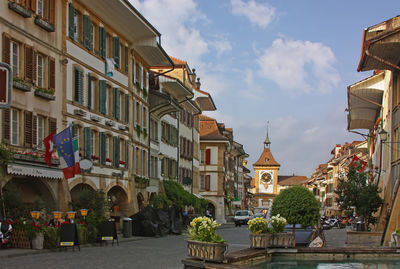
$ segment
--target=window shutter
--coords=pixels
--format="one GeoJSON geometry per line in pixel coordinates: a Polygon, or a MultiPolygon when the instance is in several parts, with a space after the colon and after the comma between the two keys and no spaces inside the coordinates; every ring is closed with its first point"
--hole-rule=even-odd
{"type": "Polygon", "coordinates": [[[113,139],[113,157],[114,165],[115,167],[119,167],[119,155],[120,157],[119,153],[120,149],[119,148],[119,138],[116,136],[114,136],[113,139]]]}
{"type": "Polygon", "coordinates": [[[210,163],[210,159],[211,155],[210,157],[211,151],[210,149],[206,149],[205,154],[206,152],[206,157],[205,155],[206,159],[205,162],[208,166],[210,163]]]}
{"type": "Polygon", "coordinates": [[[128,73],[129,66],[129,62],[128,58],[129,60],[128,46],[125,46],[125,73],[128,73]]]}
{"type": "Polygon", "coordinates": [[[49,18],[48,18],[50,23],[54,24],[55,22],[55,0],[49,0],[49,18]]]}
{"type": "Polygon", "coordinates": [[[120,97],[120,93],[117,87],[116,90],[116,119],[119,120],[121,119],[121,107],[120,109],[121,102],[120,97]]]}
{"type": "Polygon", "coordinates": [[[205,191],[210,191],[210,175],[206,175],[205,178],[205,191]]]}
{"type": "Polygon", "coordinates": [[[12,63],[11,62],[11,57],[10,52],[11,54],[10,45],[10,36],[5,33],[3,33],[3,61],[8,64],[12,63]]]}
{"type": "Polygon", "coordinates": [[[105,153],[105,144],[106,136],[104,132],[100,132],[99,135],[99,162],[104,165],[105,163],[106,158],[105,153]]]}
{"type": "Polygon", "coordinates": [[[56,134],[57,130],[57,119],[53,118],[49,118],[49,133],[51,133],[56,134]]]}
{"type": "MultiPolygon", "coordinates": [[[[7,88],[9,86],[4,83],[1,83],[0,86],[0,102],[5,102],[6,100],[6,96],[8,95],[7,88]]],[[[5,81],[7,80],[7,76],[6,72],[0,72],[0,81],[5,81]]]]}
{"type": "MultiPolygon", "coordinates": [[[[34,49],[32,49],[32,60],[33,58],[32,73],[33,81],[36,82],[37,78],[37,51],[34,49]]],[[[42,64],[44,64],[43,61],[42,64]]]]}
{"type": "Polygon", "coordinates": [[[51,89],[55,89],[55,59],[51,57],[49,57],[49,88],[51,89]]]}
{"type": "Polygon", "coordinates": [[[36,11],[36,2],[37,0],[26,0],[29,2],[30,1],[31,3],[30,7],[33,12],[35,13],[36,11]]]}
{"type": "Polygon", "coordinates": [[[135,171],[136,167],[135,161],[136,159],[135,152],[135,148],[133,145],[132,152],[132,169],[135,173],[136,169],[135,171]]]}
{"type": "Polygon", "coordinates": [[[68,25],[68,34],[71,39],[74,39],[74,20],[75,10],[73,5],[70,1],[69,5],[69,9],[68,20],[69,18],[68,25]]]}
{"type": "Polygon", "coordinates": [[[3,122],[3,136],[4,140],[10,141],[10,110],[8,107],[7,109],[3,109],[3,117],[4,115],[3,122]]]}
{"type": "Polygon", "coordinates": [[[38,143],[39,142],[39,144],[43,143],[43,141],[38,141],[37,140],[37,116],[33,116],[33,118],[32,125],[33,123],[32,130],[32,135],[33,133],[32,137],[33,141],[32,143],[33,145],[37,145],[38,143]]]}
{"type": "Polygon", "coordinates": [[[106,47],[107,34],[106,29],[105,31],[104,27],[99,27],[99,50],[100,56],[104,59],[105,59],[107,54],[106,52],[107,46],[106,47]]]}
{"type": "Polygon", "coordinates": [[[86,159],[90,160],[91,158],[90,144],[91,136],[91,131],[90,127],[84,127],[84,159],[86,159]]]}
{"type": "Polygon", "coordinates": [[[33,48],[30,46],[25,45],[25,80],[29,82],[33,82],[33,67],[34,63],[33,54],[33,48]]]}
{"type": "Polygon", "coordinates": [[[129,94],[126,94],[125,97],[125,122],[128,123],[129,121],[129,94]]]}
{"type": "Polygon", "coordinates": [[[129,141],[127,140],[125,140],[125,164],[126,162],[125,167],[128,168],[129,168],[129,141]]]}
{"type": "Polygon", "coordinates": [[[113,114],[114,118],[118,120],[119,118],[119,92],[118,88],[113,88],[113,114]]]}
{"type": "Polygon", "coordinates": [[[28,148],[32,147],[33,136],[32,135],[32,127],[33,129],[32,119],[33,113],[29,111],[25,111],[24,115],[25,117],[24,139],[25,147],[29,147],[28,148]]]}
{"type": "Polygon", "coordinates": [[[91,47],[89,47],[90,41],[89,24],[90,18],[89,20],[89,15],[84,15],[83,18],[83,43],[84,47],[88,49],[91,47]]]}
{"type": "Polygon", "coordinates": [[[106,109],[105,105],[106,101],[106,81],[104,80],[100,80],[99,83],[99,103],[100,101],[99,107],[100,113],[105,114],[106,114],[106,109]]]}
{"type": "MultiPolygon", "coordinates": [[[[136,66],[135,59],[133,59],[132,64],[132,66],[133,64],[132,69],[133,76],[132,79],[134,85],[136,81],[136,66]]],[[[135,85],[132,86],[135,87],[135,85]]]]}
{"type": "Polygon", "coordinates": [[[146,88],[148,91],[149,87],[149,74],[146,70],[146,88]]]}
{"type": "Polygon", "coordinates": [[[75,67],[74,70],[75,79],[74,90],[74,101],[75,101],[81,104],[82,102],[82,71],[79,69],[75,67]]]}
{"type": "Polygon", "coordinates": [[[91,80],[91,76],[89,72],[87,78],[88,83],[87,92],[88,94],[87,99],[88,97],[87,102],[87,107],[90,108],[92,107],[92,92],[91,85],[92,87],[91,80]]]}
{"type": "Polygon", "coordinates": [[[120,68],[120,44],[119,37],[115,36],[117,37],[113,37],[113,57],[115,61],[116,65],[116,67],[120,68]]]}

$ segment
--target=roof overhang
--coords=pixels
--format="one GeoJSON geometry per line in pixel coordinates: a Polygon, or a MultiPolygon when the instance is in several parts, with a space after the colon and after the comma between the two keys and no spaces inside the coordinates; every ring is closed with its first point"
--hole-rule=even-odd
{"type": "Polygon", "coordinates": [[[365,129],[369,130],[373,129],[377,119],[378,119],[382,105],[382,101],[384,90],[383,88],[373,88],[361,87],[364,85],[354,85],[348,87],[348,109],[347,122],[348,124],[347,129],[350,130],[361,129],[365,129]]]}
{"type": "Polygon", "coordinates": [[[42,178],[63,179],[64,177],[62,170],[57,168],[46,168],[48,167],[30,165],[20,164],[12,163],[14,164],[11,164],[7,165],[7,172],[10,174],[25,176],[42,178]]]}
{"type": "Polygon", "coordinates": [[[167,94],[152,90],[150,90],[149,93],[149,97],[150,113],[154,116],[160,118],[165,115],[168,114],[175,112],[178,112],[182,110],[182,108],[179,104],[174,98],[167,94]]]}
{"type": "Polygon", "coordinates": [[[201,112],[202,112],[200,108],[197,104],[196,102],[191,99],[187,99],[179,103],[181,104],[185,103],[186,105],[190,106],[191,111],[194,115],[201,114],[201,112]]]}
{"type": "Polygon", "coordinates": [[[174,66],[173,62],[168,55],[160,45],[157,41],[156,38],[146,38],[148,39],[144,39],[134,42],[133,45],[135,49],[145,60],[150,66],[155,67],[161,66],[164,67],[172,67],[174,66]]]}
{"type": "Polygon", "coordinates": [[[179,102],[181,102],[187,99],[189,99],[193,98],[193,92],[187,87],[178,79],[164,76],[160,76],[159,79],[159,83],[163,91],[167,92],[169,94],[175,98],[179,102]]]}
{"type": "Polygon", "coordinates": [[[217,110],[217,109],[213,100],[210,94],[208,93],[195,88],[194,89],[194,98],[198,104],[202,111],[213,111],[217,110]]]}
{"type": "Polygon", "coordinates": [[[400,15],[389,20],[368,28],[364,30],[362,48],[362,49],[360,62],[357,71],[377,70],[400,70],[399,64],[400,62],[400,15]]]}

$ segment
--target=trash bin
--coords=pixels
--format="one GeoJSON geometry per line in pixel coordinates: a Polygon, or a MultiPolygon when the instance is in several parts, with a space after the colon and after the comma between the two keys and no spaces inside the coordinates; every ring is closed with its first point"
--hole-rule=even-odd
{"type": "Polygon", "coordinates": [[[132,219],[130,218],[124,218],[123,221],[123,237],[126,237],[127,238],[132,236],[132,219]]]}
{"type": "Polygon", "coordinates": [[[356,223],[356,231],[365,231],[365,227],[363,222],[359,221],[356,223]]]}

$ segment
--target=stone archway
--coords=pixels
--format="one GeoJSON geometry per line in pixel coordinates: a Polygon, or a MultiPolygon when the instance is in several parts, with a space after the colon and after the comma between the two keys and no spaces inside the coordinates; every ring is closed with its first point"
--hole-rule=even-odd
{"type": "Polygon", "coordinates": [[[111,187],[109,191],[107,192],[107,196],[111,202],[112,211],[116,213],[120,211],[127,215],[130,209],[128,201],[128,196],[126,192],[121,186],[117,185],[111,187]]]}
{"type": "Polygon", "coordinates": [[[211,215],[214,219],[216,218],[215,215],[216,217],[215,212],[216,214],[215,210],[215,206],[213,202],[211,201],[207,201],[209,202],[207,206],[207,208],[209,211],[211,215]]]}
{"type": "Polygon", "coordinates": [[[53,210],[57,210],[58,208],[57,198],[50,186],[50,185],[45,181],[49,179],[45,179],[30,177],[13,177],[3,186],[3,192],[8,190],[16,192],[21,199],[24,204],[24,206],[27,210],[31,210],[36,202],[39,207],[42,207],[38,209],[46,208],[47,212],[51,212],[53,210]]]}
{"type": "Polygon", "coordinates": [[[90,185],[85,183],[78,183],[80,184],[76,184],[70,191],[71,196],[71,200],[74,204],[78,200],[81,193],[86,192],[93,192],[97,191],[90,185]]]}

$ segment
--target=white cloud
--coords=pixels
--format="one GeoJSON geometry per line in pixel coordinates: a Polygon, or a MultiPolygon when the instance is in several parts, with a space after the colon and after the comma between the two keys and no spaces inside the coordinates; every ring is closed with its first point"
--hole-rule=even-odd
{"type": "Polygon", "coordinates": [[[231,51],[232,49],[231,43],[226,39],[220,38],[211,42],[211,45],[216,49],[217,53],[218,57],[219,56],[224,53],[227,52],[231,51]]]}
{"type": "Polygon", "coordinates": [[[265,49],[258,61],[261,76],[269,79],[278,84],[280,88],[294,95],[313,92],[320,93],[329,93],[333,88],[337,86],[340,80],[339,74],[333,66],[336,60],[335,56],[330,47],[326,46],[321,43],[316,43],[309,41],[291,40],[279,38],[274,40],[271,47],[265,49]]]}
{"type": "Polygon", "coordinates": [[[232,9],[232,13],[236,15],[242,15],[248,18],[252,24],[256,25],[264,29],[268,26],[275,16],[275,9],[267,4],[258,3],[254,0],[245,1],[241,0],[231,0],[232,9]]]}

